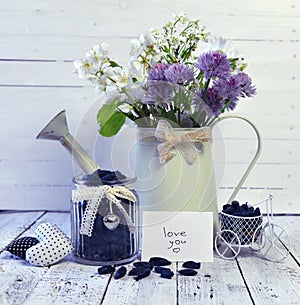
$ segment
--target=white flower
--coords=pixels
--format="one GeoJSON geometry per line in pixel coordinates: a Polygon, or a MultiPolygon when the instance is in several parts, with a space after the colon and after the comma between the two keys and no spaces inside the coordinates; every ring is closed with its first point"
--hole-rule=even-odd
{"type": "Polygon", "coordinates": [[[227,43],[226,39],[225,39],[221,37],[212,37],[208,42],[208,50],[215,51],[221,50],[225,50],[226,48],[227,43]]]}
{"type": "Polygon", "coordinates": [[[106,91],[104,95],[103,92],[101,96],[101,101],[105,104],[109,104],[116,100],[116,99],[120,97],[120,92],[114,88],[111,87],[107,92],[106,91]]]}
{"type": "Polygon", "coordinates": [[[187,17],[185,12],[182,11],[177,14],[173,13],[172,15],[174,20],[179,19],[180,19],[180,22],[183,23],[187,21],[187,17]]]}
{"type": "Polygon", "coordinates": [[[148,48],[150,46],[154,45],[155,43],[154,37],[153,36],[150,30],[148,33],[144,35],[144,45],[148,48]]]}
{"type": "Polygon", "coordinates": [[[135,57],[139,56],[139,55],[143,49],[143,46],[145,42],[145,39],[143,34],[141,34],[138,39],[133,39],[131,42],[131,48],[130,55],[135,57]]]}
{"type": "Polygon", "coordinates": [[[126,87],[129,84],[130,80],[129,70],[125,68],[114,68],[114,74],[113,78],[115,82],[115,85],[120,88],[126,87]]]}
{"type": "Polygon", "coordinates": [[[78,77],[81,79],[87,79],[91,76],[90,75],[94,73],[94,68],[92,64],[89,61],[85,60],[78,59],[73,62],[75,69],[74,73],[78,74],[78,77]]]}
{"type": "Polygon", "coordinates": [[[213,37],[208,41],[207,50],[216,51],[220,50],[226,54],[229,58],[234,58],[239,56],[238,52],[232,47],[231,47],[229,42],[225,39],[221,37],[213,37]]]}
{"type": "Polygon", "coordinates": [[[85,59],[89,62],[91,63],[95,70],[100,69],[103,63],[108,60],[108,44],[104,43],[103,44],[94,46],[94,47],[89,50],[86,54],[85,59]]]}

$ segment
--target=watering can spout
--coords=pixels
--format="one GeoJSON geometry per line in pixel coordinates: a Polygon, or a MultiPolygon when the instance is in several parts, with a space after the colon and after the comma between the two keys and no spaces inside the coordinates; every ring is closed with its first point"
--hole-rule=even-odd
{"type": "Polygon", "coordinates": [[[40,132],[36,137],[36,139],[40,139],[53,140],[59,141],[63,147],[65,147],[74,158],[78,164],[86,174],[90,174],[100,168],[98,164],[93,160],[81,146],[73,137],[69,132],[66,118],[65,109],[56,115],[40,132]]]}
{"type": "Polygon", "coordinates": [[[63,110],[56,115],[40,132],[36,137],[36,139],[61,140],[60,139],[66,136],[69,132],[66,117],[65,110],[63,110]]]}

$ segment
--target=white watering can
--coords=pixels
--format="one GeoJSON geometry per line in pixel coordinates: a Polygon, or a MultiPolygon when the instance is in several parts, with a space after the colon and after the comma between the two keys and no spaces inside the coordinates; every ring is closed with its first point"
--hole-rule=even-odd
{"type": "MultiPolygon", "coordinates": [[[[134,189],[138,192],[143,211],[174,211],[174,213],[181,211],[206,212],[213,212],[214,216],[214,230],[215,234],[219,230],[217,193],[210,141],[205,141],[201,143],[191,143],[196,146],[200,144],[201,150],[195,159],[192,163],[187,162],[180,146],[177,148],[175,143],[173,154],[167,162],[160,164],[159,146],[163,140],[156,138],[156,129],[152,128],[138,128],[138,140],[136,146],[136,159],[134,173],[138,179],[134,189]]],[[[231,115],[219,118],[211,128],[213,128],[218,123],[226,119],[240,119],[248,123],[255,131],[257,138],[257,149],[254,156],[239,182],[228,200],[229,203],[234,199],[256,162],[261,152],[261,139],[258,130],[247,118],[231,115]]],[[[185,144],[179,140],[183,135],[195,133],[198,129],[173,128],[171,138],[178,140],[182,148],[185,144]]],[[[164,146],[168,146],[167,139],[164,146]]],[[[152,225],[148,224],[143,223],[143,225],[152,225]]]]}

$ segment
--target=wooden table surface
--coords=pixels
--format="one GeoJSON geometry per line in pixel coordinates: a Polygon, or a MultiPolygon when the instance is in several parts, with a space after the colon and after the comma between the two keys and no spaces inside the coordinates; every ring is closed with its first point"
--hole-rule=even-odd
{"type": "MultiPolygon", "coordinates": [[[[35,267],[24,261],[13,256],[3,249],[12,241],[22,236],[35,236],[34,230],[40,224],[44,222],[56,223],[65,233],[70,234],[70,213],[58,212],[7,212],[0,212],[0,304],[31,305],[58,304],[78,304],[131,305],[136,304],[140,305],[197,304],[259,305],[264,304],[277,305],[300,304],[300,216],[275,216],[276,223],[281,225],[288,233],[291,241],[290,256],[282,263],[270,262],[261,257],[260,252],[253,252],[249,248],[243,249],[237,258],[231,261],[224,260],[215,255],[214,263],[203,263],[197,276],[187,277],[176,275],[170,280],[160,278],[157,274],[153,273],[147,278],[137,281],[126,275],[123,279],[116,280],[110,275],[97,275],[97,266],[89,266],[75,263],[70,255],[62,261],[50,267],[35,267]]],[[[175,272],[180,267],[180,263],[173,263],[172,267],[175,272]]]]}

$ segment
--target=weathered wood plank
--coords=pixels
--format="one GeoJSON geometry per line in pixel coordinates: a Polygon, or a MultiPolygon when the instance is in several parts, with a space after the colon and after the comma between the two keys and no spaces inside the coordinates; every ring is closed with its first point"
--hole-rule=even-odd
{"type": "Polygon", "coordinates": [[[41,278],[46,272],[48,268],[38,267],[32,267],[27,263],[21,260],[13,260],[10,256],[3,252],[0,256],[0,305],[21,305],[32,290],[37,284],[41,278]]]}
{"type": "MultiPolygon", "coordinates": [[[[238,12],[242,15],[266,14],[273,15],[298,15],[298,8],[299,0],[290,1],[280,0],[274,0],[272,7],[266,2],[262,2],[258,0],[254,0],[250,2],[241,3],[237,0],[228,0],[225,2],[222,0],[216,0],[212,3],[208,2],[201,3],[202,10],[205,12],[208,9],[211,14],[211,7],[214,6],[220,11],[227,13],[233,12],[236,13],[238,12]]],[[[104,10],[110,7],[117,8],[122,12],[122,9],[144,6],[147,8],[151,8],[153,6],[162,8],[163,7],[170,7],[173,2],[170,0],[166,0],[162,2],[158,0],[153,0],[152,5],[146,2],[134,0],[130,1],[131,2],[119,0],[113,3],[108,0],[102,0],[101,3],[86,2],[77,0],[78,1],[72,1],[72,7],[69,6],[70,1],[66,0],[62,0],[60,3],[60,7],[56,9],[58,11],[59,9],[63,10],[66,8],[73,12],[79,12],[83,9],[93,12],[95,8],[104,10]]],[[[27,5],[17,0],[12,0],[11,2],[5,3],[1,6],[1,10],[10,10],[32,11],[37,8],[43,9],[45,11],[55,11],[52,5],[46,2],[42,3],[38,1],[31,0],[27,5]]],[[[187,0],[185,4],[189,6],[195,5],[193,0],[187,0]]]]}
{"type": "MultiPolygon", "coordinates": [[[[0,117],[9,125],[9,120],[7,117],[15,107],[20,107],[23,113],[36,116],[38,113],[41,117],[37,117],[36,124],[47,119],[49,115],[54,114],[65,107],[70,115],[68,119],[71,128],[78,118],[91,107],[101,97],[95,93],[94,88],[86,83],[85,87],[81,88],[45,87],[47,88],[33,87],[0,87],[1,96],[5,97],[8,107],[3,109],[0,117]],[[29,103],[35,107],[28,107],[29,103]],[[45,103],[48,106],[45,108],[45,103]]],[[[293,120],[297,112],[297,104],[295,98],[300,92],[299,87],[295,84],[293,91],[279,87],[275,87],[268,89],[257,87],[257,95],[253,98],[240,101],[235,111],[243,114],[247,116],[252,116],[252,114],[283,114],[288,115],[293,120]]],[[[291,68],[297,64],[292,61],[289,64],[291,68]]],[[[12,123],[8,126],[13,128],[12,123]]],[[[265,82],[272,82],[270,79],[265,82]]],[[[72,76],[76,79],[78,78],[74,75],[72,76]]]]}
{"type": "Polygon", "coordinates": [[[300,236],[300,217],[296,216],[288,216],[286,217],[274,217],[274,222],[279,225],[285,230],[289,237],[290,241],[290,251],[295,259],[298,261],[298,262],[300,266],[300,240],[299,242],[300,236]]]}
{"type": "MultiPolygon", "coordinates": [[[[273,209],[275,213],[291,213],[289,214],[298,213],[299,215],[299,202],[300,198],[299,194],[299,190],[283,189],[272,189],[270,186],[265,188],[252,189],[250,188],[242,188],[238,193],[235,199],[242,203],[248,202],[250,204],[255,204],[267,198],[269,193],[274,193],[274,202],[273,209]]],[[[222,189],[218,191],[218,196],[219,208],[222,209],[222,205],[226,203],[235,189],[231,188],[229,189],[222,189]]],[[[263,212],[267,211],[263,202],[259,207],[263,212]]]]}
{"type": "MultiPolygon", "coordinates": [[[[35,187],[31,185],[26,186],[6,187],[6,194],[1,193],[1,200],[5,200],[6,203],[1,205],[1,209],[12,209],[21,210],[25,208],[32,209],[43,209],[61,211],[68,211],[72,186],[66,187],[61,186],[55,187],[56,186],[47,187],[45,186],[35,187]],[[24,197],[21,204],[19,193],[28,194],[24,197]]],[[[275,198],[276,198],[274,206],[274,212],[279,213],[299,213],[299,201],[300,199],[299,190],[287,189],[278,189],[270,187],[270,185],[266,185],[265,187],[253,188],[243,187],[239,192],[235,198],[241,202],[249,202],[249,204],[254,204],[266,198],[270,192],[274,193],[275,198]]],[[[217,190],[217,192],[219,205],[221,210],[222,205],[225,204],[233,192],[234,186],[228,187],[217,190]]],[[[265,210],[264,205],[260,206],[263,211],[265,210]]]]}
{"type": "Polygon", "coordinates": [[[105,290],[110,278],[110,275],[106,275],[100,276],[95,274],[97,271],[97,267],[93,266],[82,265],[69,261],[65,261],[51,267],[48,271],[40,280],[29,296],[27,298],[23,304],[25,305],[56,304],[80,304],[87,305],[100,304],[105,290]]]}
{"type": "Polygon", "coordinates": [[[30,7],[19,10],[15,7],[10,10],[0,11],[1,28],[5,28],[5,35],[11,35],[17,33],[24,35],[29,33],[32,35],[61,35],[63,29],[64,35],[94,35],[108,35],[112,36],[121,35],[131,35],[136,33],[138,24],[142,27],[147,28],[151,25],[155,27],[166,20],[169,16],[171,12],[170,7],[177,12],[183,9],[193,17],[198,10],[206,12],[201,14],[203,22],[219,35],[220,29],[219,24],[215,22],[216,17],[222,24],[222,32],[226,32],[228,36],[236,38],[242,36],[247,39],[296,39],[296,33],[299,28],[299,23],[297,23],[297,10],[287,6],[284,15],[280,10],[274,9],[260,10],[259,13],[251,13],[251,4],[239,9],[239,2],[233,2],[232,6],[220,5],[207,5],[205,10],[203,3],[192,1],[183,6],[179,3],[174,3],[169,1],[159,2],[157,5],[137,2],[132,3],[126,1],[121,3],[111,3],[107,5],[92,3],[94,4],[88,6],[80,4],[79,5],[60,7],[56,9],[51,6],[38,5],[34,7],[30,7]],[[76,23],[72,22],[75,14],[79,15],[76,23]],[[149,12],[155,12],[155,21],[153,21],[153,15],[149,12]],[[119,24],[126,24],[126,27],[120,27],[119,24]],[[14,22],[17,18],[18,22],[14,22]]]}
{"type": "MultiPolygon", "coordinates": [[[[26,86],[72,86],[77,87],[90,85],[87,81],[81,80],[75,75],[73,74],[74,68],[72,62],[46,61],[38,62],[40,61],[1,61],[0,64],[1,71],[4,73],[0,75],[0,84],[4,86],[13,85],[26,86]]],[[[255,81],[255,83],[258,88],[271,90],[274,87],[280,86],[288,90],[296,89],[299,82],[296,78],[297,72],[293,65],[293,61],[291,60],[287,62],[279,61],[274,65],[274,63],[252,64],[251,69],[250,66],[248,72],[255,81]]],[[[85,54],[79,54],[79,57],[83,57],[85,54]]],[[[129,55],[126,60],[129,61],[129,55]]],[[[88,48],[93,46],[87,46],[88,48]]]]}
{"type": "MultiPolygon", "coordinates": [[[[39,180],[34,179],[22,182],[17,177],[9,181],[2,181],[6,191],[0,193],[1,209],[22,209],[25,205],[29,209],[69,210],[69,206],[71,191],[73,187],[71,180],[73,174],[71,170],[69,175],[65,175],[65,182],[61,180],[61,184],[55,181],[55,175],[63,175],[67,168],[62,167],[56,172],[51,171],[48,164],[41,164],[41,166],[47,174],[44,178],[39,180]]],[[[256,202],[263,200],[270,191],[275,194],[274,212],[281,213],[285,212],[292,213],[299,213],[299,205],[297,199],[299,198],[298,173],[298,166],[289,165],[290,167],[283,165],[257,165],[249,176],[237,197],[242,200],[256,202]]],[[[229,164],[224,174],[217,176],[217,186],[221,187],[220,192],[223,199],[219,202],[224,202],[237,184],[244,171],[244,165],[229,164]]]]}
{"type": "Polygon", "coordinates": [[[197,276],[193,277],[186,277],[178,275],[178,304],[182,305],[197,304],[201,305],[214,304],[243,304],[248,305],[252,304],[251,300],[236,263],[235,261],[226,261],[218,257],[214,257],[214,263],[203,263],[197,276]]]}
{"type": "Polygon", "coordinates": [[[78,86],[78,87],[82,86],[87,85],[87,82],[82,80],[78,79],[78,77],[72,73],[74,70],[72,62],[20,62],[2,61],[0,64],[0,70],[8,76],[5,78],[0,76],[0,85],[17,85],[40,86],[44,85],[51,86],[78,86]]]}
{"type": "Polygon", "coordinates": [[[271,262],[259,257],[259,253],[255,254],[248,249],[244,249],[237,259],[241,268],[243,275],[250,290],[250,292],[255,304],[266,305],[278,305],[285,304],[290,305],[299,303],[300,295],[299,291],[300,279],[300,271],[299,267],[293,259],[289,257],[282,263],[271,262]]]}
{"type": "Polygon", "coordinates": [[[2,200],[0,207],[1,209],[10,210],[25,210],[23,209],[32,210],[39,210],[44,209],[48,210],[65,211],[69,210],[70,203],[70,199],[72,186],[55,185],[41,186],[34,186],[30,185],[14,186],[4,186],[5,192],[0,192],[0,200],[2,200]]]}
{"type": "MultiPolygon", "coordinates": [[[[117,280],[112,279],[110,283],[106,294],[102,305],[118,304],[131,305],[136,305],[143,304],[147,305],[158,304],[163,304],[170,305],[176,304],[176,279],[175,275],[172,279],[165,279],[161,278],[157,273],[151,272],[150,276],[146,278],[139,281],[135,281],[132,277],[128,275],[121,279],[117,280]]],[[[174,263],[171,268],[176,274],[176,266],[174,263]]],[[[128,267],[128,271],[132,268],[128,267]]]]}
{"type": "MultiPolygon", "coordinates": [[[[249,175],[245,182],[244,186],[249,187],[256,187],[256,188],[269,186],[275,188],[285,188],[289,187],[299,189],[297,182],[299,167],[298,165],[276,164],[257,164],[249,175]]],[[[240,179],[244,171],[246,170],[247,164],[240,165],[234,164],[226,164],[226,168],[221,185],[224,186],[229,186],[236,185],[240,179]]]]}
{"type": "MultiPolygon", "coordinates": [[[[265,304],[275,305],[280,304],[297,304],[299,297],[298,287],[300,283],[299,268],[291,256],[284,263],[272,263],[261,258],[259,253],[247,249],[243,249],[237,260],[246,283],[246,287],[236,261],[226,261],[218,257],[214,257],[214,263],[203,263],[196,277],[177,276],[178,283],[176,287],[176,279],[168,280],[160,279],[157,274],[153,274],[149,277],[138,282],[127,276],[119,280],[110,279],[110,275],[104,276],[96,275],[97,267],[77,264],[67,259],[49,268],[41,268],[33,267],[21,260],[12,258],[6,251],[0,255],[0,297],[1,305],[13,304],[18,305],[23,304],[27,305],[42,304],[83,304],[92,305],[101,303],[107,285],[109,285],[102,304],[181,304],[265,304]],[[248,293],[247,286],[250,291],[251,297],[248,293]]],[[[34,235],[34,229],[42,222],[56,222],[65,233],[70,234],[69,213],[48,213],[34,223],[23,235],[34,235]]],[[[286,229],[291,237],[293,253],[299,253],[298,241],[298,217],[276,217],[275,221],[286,229]]],[[[13,213],[15,222],[10,219],[11,225],[18,227],[17,213],[13,213]]],[[[1,237],[4,228],[1,224],[6,224],[0,216],[1,237]]]]}
{"type": "MultiPolygon", "coordinates": [[[[44,165],[39,162],[26,162],[22,167],[18,167],[18,164],[22,161],[16,162],[14,167],[13,162],[3,161],[3,165],[1,167],[2,172],[6,173],[7,183],[3,180],[3,184],[19,186],[26,186],[30,185],[35,186],[51,186],[55,187],[64,186],[71,186],[73,174],[72,169],[72,160],[69,161],[51,162],[52,170],[47,171],[45,176],[44,165]],[[33,176],[30,181],[20,178],[25,176],[30,171],[33,176]],[[19,174],[10,173],[9,169],[19,169],[19,174]],[[69,174],[59,177],[60,173],[63,174],[64,171],[69,174]]],[[[265,187],[268,185],[278,188],[284,188],[288,186],[291,188],[299,188],[297,183],[299,175],[298,173],[300,166],[296,164],[270,164],[257,164],[245,183],[245,186],[250,187],[265,187]]],[[[226,170],[224,174],[221,170],[216,173],[223,176],[219,176],[222,180],[222,186],[231,186],[236,185],[247,166],[247,162],[235,164],[226,163],[226,170]]]]}
{"type": "MultiPolygon", "coordinates": [[[[0,51],[0,59],[15,60],[24,61],[29,60],[36,60],[71,61],[77,58],[83,57],[86,51],[93,46],[100,43],[105,42],[110,45],[109,50],[110,55],[121,64],[126,64],[128,60],[131,46],[131,40],[137,37],[141,32],[137,32],[132,36],[120,36],[116,37],[110,36],[88,36],[88,34],[76,37],[72,36],[57,36],[53,35],[45,36],[12,36],[0,35],[0,43],[2,47],[0,51]]],[[[225,31],[220,35],[227,39],[230,47],[236,50],[240,55],[244,57],[249,66],[247,68],[251,69],[252,64],[260,63],[258,64],[272,63],[284,61],[288,64],[291,62],[299,62],[297,55],[299,47],[299,42],[294,41],[258,40],[247,40],[242,37],[238,39],[230,40],[226,35],[225,31]],[[261,52],[257,52],[258,46],[261,52]],[[273,52],[268,51],[272,48],[273,52]]],[[[215,32],[211,32],[212,37],[217,36],[215,32]]],[[[277,91],[279,88],[272,88],[277,91]]],[[[143,28],[138,31],[143,31],[143,28]]]]}
{"type": "MultiPolygon", "coordinates": [[[[72,161],[71,155],[57,142],[49,141],[37,141],[35,138],[16,136],[13,141],[7,142],[6,137],[0,137],[0,152],[2,161],[6,163],[2,168],[9,168],[15,162],[15,167],[20,167],[24,161],[24,167],[27,167],[26,163],[39,163],[44,165],[43,162],[48,162],[48,164],[65,162],[66,168],[69,168],[72,161]]],[[[300,141],[293,139],[263,139],[263,150],[257,164],[288,165],[297,165],[299,162],[299,156],[297,153],[300,149],[300,141]]],[[[224,138],[225,152],[224,157],[227,164],[247,164],[253,155],[256,143],[254,139],[240,138],[224,138]],[[237,148],[242,144],[243,149],[239,149],[237,154],[237,148]]],[[[96,149],[101,150],[101,154],[107,154],[110,150],[110,143],[103,144],[104,140],[99,138],[94,129],[95,135],[91,132],[90,137],[82,138],[78,139],[85,148],[91,152],[90,148],[86,145],[89,141],[91,143],[96,140],[96,149]]],[[[127,148],[122,146],[125,157],[127,148]]],[[[128,136],[128,146],[131,139],[128,136]]],[[[97,159],[100,155],[100,150],[97,154],[97,159]]],[[[216,150],[216,155],[220,158],[216,150]]],[[[115,146],[113,151],[116,151],[115,146]]]]}

